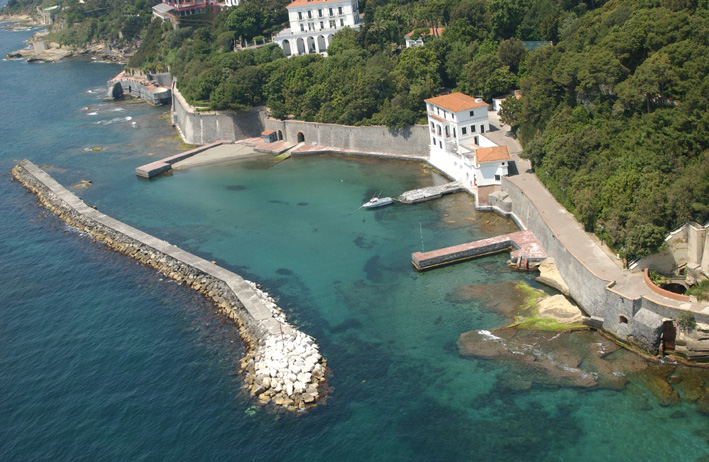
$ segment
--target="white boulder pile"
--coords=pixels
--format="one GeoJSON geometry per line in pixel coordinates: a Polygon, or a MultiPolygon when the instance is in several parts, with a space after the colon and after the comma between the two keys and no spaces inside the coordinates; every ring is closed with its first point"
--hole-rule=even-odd
{"type": "Polygon", "coordinates": [[[315,403],[320,395],[319,384],[325,380],[326,362],[319,352],[318,347],[313,338],[295,329],[289,334],[271,336],[263,341],[253,350],[253,354],[245,359],[244,365],[249,377],[251,396],[257,396],[262,403],[271,403],[289,408],[303,408],[315,403]]]}
{"type": "Polygon", "coordinates": [[[243,361],[241,366],[247,374],[247,382],[252,396],[257,396],[262,403],[270,403],[292,409],[301,409],[315,404],[321,396],[320,386],[326,380],[326,361],[320,353],[314,338],[295,329],[286,322],[285,315],[273,299],[253,282],[247,281],[272,312],[272,316],[282,325],[281,333],[261,338],[243,361]]]}

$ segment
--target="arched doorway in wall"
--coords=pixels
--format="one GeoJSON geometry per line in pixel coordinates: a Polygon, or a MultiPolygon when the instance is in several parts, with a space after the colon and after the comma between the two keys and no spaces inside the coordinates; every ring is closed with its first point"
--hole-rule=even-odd
{"type": "Polygon", "coordinates": [[[308,37],[307,40],[307,53],[316,53],[317,51],[316,52],[315,38],[313,37],[308,37]]]}
{"type": "Polygon", "coordinates": [[[290,42],[288,40],[284,40],[282,44],[282,46],[285,56],[288,57],[292,54],[290,42]]]}
{"type": "Polygon", "coordinates": [[[325,37],[323,35],[319,35],[317,41],[317,47],[319,52],[323,52],[327,50],[327,46],[325,37]]]}
{"type": "Polygon", "coordinates": [[[283,140],[283,134],[281,130],[278,130],[277,132],[278,140],[283,140]]]}
{"type": "Polygon", "coordinates": [[[304,40],[302,38],[298,38],[296,42],[297,53],[298,55],[302,55],[305,54],[306,51],[305,44],[304,40]]]}
{"type": "Polygon", "coordinates": [[[297,142],[300,143],[305,142],[305,138],[303,132],[298,132],[297,135],[297,142]]]}

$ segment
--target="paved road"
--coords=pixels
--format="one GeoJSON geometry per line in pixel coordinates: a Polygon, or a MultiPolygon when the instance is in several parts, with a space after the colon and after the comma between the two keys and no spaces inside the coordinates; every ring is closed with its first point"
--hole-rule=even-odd
{"type": "Polygon", "coordinates": [[[512,182],[523,190],[528,197],[532,198],[543,216],[559,240],[567,249],[593,273],[603,279],[617,282],[613,289],[629,298],[644,297],[665,305],[684,309],[688,309],[709,314],[709,306],[677,301],[654,293],[646,286],[642,273],[632,273],[620,267],[620,263],[606,246],[602,246],[594,236],[585,232],[583,228],[567,210],[557,202],[532,171],[529,161],[519,158],[518,153],[522,151],[521,146],[509,133],[509,127],[501,124],[496,113],[490,112],[490,121],[492,130],[485,135],[498,144],[508,146],[518,173],[509,177],[512,182]]]}

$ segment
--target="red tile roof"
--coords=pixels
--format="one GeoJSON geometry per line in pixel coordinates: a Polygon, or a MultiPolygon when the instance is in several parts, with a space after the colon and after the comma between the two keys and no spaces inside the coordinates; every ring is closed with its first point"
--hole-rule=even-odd
{"type": "Polygon", "coordinates": [[[469,96],[459,92],[440,96],[424,100],[427,102],[452,112],[457,112],[487,106],[487,103],[483,102],[477,102],[475,98],[469,96]]]}
{"type": "Polygon", "coordinates": [[[476,157],[477,163],[493,162],[498,161],[505,161],[511,159],[510,154],[507,146],[497,146],[493,147],[489,147],[481,148],[476,149],[476,157]]]}

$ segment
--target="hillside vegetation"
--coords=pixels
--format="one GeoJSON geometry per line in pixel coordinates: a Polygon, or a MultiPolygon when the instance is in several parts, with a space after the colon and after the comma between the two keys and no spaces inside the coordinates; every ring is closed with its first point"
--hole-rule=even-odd
{"type": "Polygon", "coordinates": [[[47,39],[67,45],[84,46],[103,41],[114,45],[119,48],[136,45],[150,21],[152,14],[151,7],[161,0],[84,0],[82,4],[77,0],[9,0],[0,12],[10,14],[23,13],[36,14],[36,7],[48,8],[54,6],[61,6],[60,10],[54,17],[54,21],[47,39]]]}
{"type": "Polygon", "coordinates": [[[505,105],[506,118],[517,130],[538,176],[563,205],[575,213],[587,230],[596,232],[627,258],[640,257],[658,248],[669,230],[690,219],[703,223],[709,219],[709,23],[707,7],[699,8],[693,1],[612,0],[602,7],[566,24],[556,46],[542,48],[529,55],[525,63],[528,73],[521,82],[522,98],[505,105]]]}
{"type": "Polygon", "coordinates": [[[167,26],[151,25],[146,42],[153,45],[141,48],[129,65],[136,68],[161,70],[168,69],[177,77],[180,90],[190,102],[216,109],[236,109],[265,104],[278,116],[290,115],[303,120],[357,125],[378,123],[398,128],[425,120],[423,100],[439,93],[443,87],[489,98],[517,87],[520,76],[525,74],[523,40],[557,40],[561,24],[584,14],[590,6],[582,2],[498,0],[399,1],[371,0],[359,2],[365,21],[360,31],[344,30],[334,36],[327,60],[315,54],[285,59],[280,49],[274,46],[255,51],[230,52],[232,45],[245,40],[268,38],[286,26],[285,2],[271,0],[267,2],[244,1],[239,7],[226,10],[213,19],[209,27],[189,26],[174,30],[167,26]],[[413,30],[420,36],[432,27],[447,27],[440,37],[427,37],[425,47],[400,50],[405,34],[413,30]]]}

